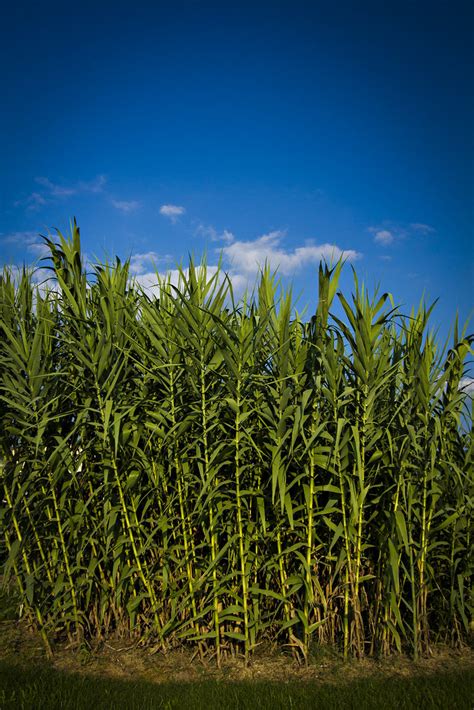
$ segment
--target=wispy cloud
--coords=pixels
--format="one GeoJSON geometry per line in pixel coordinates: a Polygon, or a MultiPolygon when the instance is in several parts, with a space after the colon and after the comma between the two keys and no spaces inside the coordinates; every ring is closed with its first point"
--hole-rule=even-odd
{"type": "Polygon", "coordinates": [[[100,174],[96,178],[89,182],[80,182],[79,185],[80,189],[85,192],[98,193],[102,193],[107,183],[107,176],[100,174]]]}
{"type": "Polygon", "coordinates": [[[107,181],[105,175],[99,175],[90,181],[80,181],[69,186],[59,184],[52,181],[46,177],[38,177],[34,179],[38,184],[45,188],[52,197],[66,197],[81,193],[92,193],[96,194],[103,191],[107,181]]]}
{"type": "Polygon", "coordinates": [[[381,225],[368,227],[368,231],[373,235],[373,239],[375,243],[381,246],[387,247],[408,237],[412,237],[431,234],[437,231],[428,224],[420,223],[411,223],[407,225],[402,225],[391,222],[386,222],[381,225]]]}
{"type": "Polygon", "coordinates": [[[47,177],[43,176],[36,177],[35,182],[43,189],[34,191],[24,198],[17,200],[13,205],[17,207],[23,206],[28,210],[37,210],[47,204],[52,203],[56,200],[61,199],[65,199],[74,195],[87,193],[96,194],[103,192],[106,183],[106,179],[104,175],[99,175],[90,181],[80,181],[71,185],[65,185],[54,182],[47,177]]]}
{"type": "Polygon", "coordinates": [[[35,182],[45,188],[50,195],[54,197],[67,197],[73,195],[77,193],[77,187],[68,187],[56,184],[51,181],[46,177],[36,177],[35,182]]]}
{"type": "Polygon", "coordinates": [[[326,243],[319,245],[310,242],[303,246],[290,250],[285,249],[281,244],[285,232],[277,230],[251,241],[234,241],[222,249],[222,253],[236,273],[247,275],[255,275],[267,262],[272,269],[278,269],[281,274],[285,276],[293,275],[309,264],[317,264],[322,260],[335,261],[342,257],[351,261],[361,257],[359,253],[354,250],[343,250],[336,245],[326,243]]]}
{"type": "Polygon", "coordinates": [[[34,192],[26,197],[18,200],[14,202],[14,207],[26,207],[26,209],[30,211],[34,211],[39,209],[47,203],[46,198],[38,192],[34,192]]]}
{"type": "Polygon", "coordinates": [[[195,235],[200,236],[206,237],[211,239],[211,241],[217,242],[221,241],[228,244],[232,243],[235,239],[234,234],[230,231],[224,228],[223,232],[218,232],[213,225],[209,225],[199,224],[195,231],[195,235]]]}
{"type": "Polygon", "coordinates": [[[185,213],[185,208],[181,206],[170,204],[165,204],[160,207],[160,214],[170,219],[172,223],[175,223],[179,217],[185,213]]]}
{"type": "Polygon", "coordinates": [[[431,226],[423,223],[411,223],[409,226],[412,230],[421,234],[426,235],[430,234],[435,233],[436,230],[431,226]]]}
{"type": "Polygon", "coordinates": [[[105,194],[109,199],[111,206],[125,214],[135,212],[141,206],[139,201],[135,200],[119,200],[107,195],[105,188],[108,179],[103,175],[99,175],[90,181],[79,181],[75,183],[67,185],[54,182],[47,177],[42,176],[35,178],[35,182],[42,187],[42,192],[34,192],[26,198],[15,202],[16,206],[24,205],[29,209],[37,209],[48,203],[54,203],[55,201],[83,194],[105,194]]]}
{"type": "Polygon", "coordinates": [[[135,212],[140,207],[140,203],[134,200],[130,201],[119,200],[111,199],[111,203],[113,207],[120,211],[124,213],[128,213],[135,212]]]}
{"type": "Polygon", "coordinates": [[[38,258],[46,255],[50,252],[48,248],[41,239],[37,232],[31,231],[18,231],[0,235],[0,243],[13,245],[28,252],[38,258]]]}

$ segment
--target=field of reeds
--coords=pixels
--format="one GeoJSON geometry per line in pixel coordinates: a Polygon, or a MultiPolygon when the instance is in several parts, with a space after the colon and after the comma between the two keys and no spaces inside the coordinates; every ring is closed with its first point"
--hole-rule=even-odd
{"type": "Polygon", "coordinates": [[[0,277],[0,558],[4,581],[20,595],[22,615],[40,630],[47,649],[55,635],[79,641],[122,634],[164,651],[186,643],[208,658],[240,653],[248,661],[260,642],[278,642],[304,660],[315,644],[335,645],[347,656],[384,655],[407,650],[416,658],[437,641],[458,645],[467,641],[471,619],[473,468],[472,400],[462,386],[474,339],[453,323],[451,345],[441,348],[429,325],[430,308],[423,306],[403,316],[388,294],[371,296],[355,277],[352,297],[337,292],[342,263],[320,267],[317,312],[306,320],[297,315],[291,296],[265,267],[253,295],[236,301],[227,275],[189,263],[176,286],[163,277],[154,293],[141,289],[120,260],[84,269],[78,228],[69,237],[47,238],[51,280],[38,285],[27,270],[20,277],[7,268],[0,277]],[[329,315],[337,301],[343,317],[329,315]]]}

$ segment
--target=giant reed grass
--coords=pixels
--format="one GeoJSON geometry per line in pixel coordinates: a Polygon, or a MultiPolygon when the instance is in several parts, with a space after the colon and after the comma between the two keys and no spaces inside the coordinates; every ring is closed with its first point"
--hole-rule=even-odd
{"type": "Polygon", "coordinates": [[[455,327],[452,347],[442,350],[429,327],[430,311],[423,304],[409,316],[402,316],[387,294],[371,297],[355,278],[352,301],[337,292],[341,266],[320,266],[318,311],[307,323],[296,314],[290,291],[286,293],[266,267],[254,295],[236,302],[228,277],[191,262],[176,286],[158,275],[155,293],[144,292],[129,276],[127,263],[98,264],[85,274],[77,225],[70,238],[47,239],[52,280],[38,287],[26,270],[16,279],[7,267],[0,278],[1,538],[4,582],[17,586],[24,615],[39,628],[45,641],[61,633],[78,640],[115,633],[133,635],[162,650],[181,644],[194,644],[202,655],[242,653],[247,662],[260,641],[278,641],[305,659],[314,643],[339,645],[346,656],[410,650],[416,658],[438,640],[461,645],[467,638],[472,611],[470,603],[473,480],[470,400],[460,387],[474,339],[455,327]],[[336,297],[342,306],[343,319],[329,315],[336,297]]]}

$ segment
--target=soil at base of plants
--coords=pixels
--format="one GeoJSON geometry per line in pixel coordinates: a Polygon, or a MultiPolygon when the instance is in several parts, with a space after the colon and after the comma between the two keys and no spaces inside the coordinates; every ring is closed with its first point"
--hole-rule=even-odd
{"type": "Polygon", "coordinates": [[[382,658],[368,658],[346,661],[332,648],[315,646],[306,664],[301,664],[283,649],[263,644],[257,648],[249,666],[245,667],[242,657],[229,655],[223,658],[221,668],[217,668],[215,661],[212,657],[200,659],[196,652],[184,648],[163,652],[140,646],[139,642],[114,638],[94,645],[72,645],[65,642],[56,642],[53,647],[53,658],[48,660],[39,634],[31,631],[20,621],[0,621],[0,660],[29,669],[36,665],[62,671],[126,680],[142,680],[156,683],[201,681],[205,680],[246,681],[252,680],[281,682],[316,681],[323,683],[349,682],[371,677],[397,678],[463,671],[474,673],[474,650],[467,646],[455,650],[442,644],[433,646],[431,654],[415,662],[407,656],[398,655],[382,658]]]}

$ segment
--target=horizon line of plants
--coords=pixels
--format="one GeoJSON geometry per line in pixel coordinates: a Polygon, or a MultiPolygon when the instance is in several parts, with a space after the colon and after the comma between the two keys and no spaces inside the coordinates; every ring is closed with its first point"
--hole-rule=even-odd
{"type": "Polygon", "coordinates": [[[204,263],[181,270],[178,286],[157,275],[159,287],[153,294],[142,289],[129,275],[129,262],[95,264],[89,276],[84,269],[79,231],[74,221],[71,237],[46,238],[52,287],[38,286],[26,270],[17,279],[7,267],[0,276],[0,555],[4,583],[16,586],[24,616],[40,629],[47,650],[53,637],[63,634],[74,640],[101,639],[111,634],[129,635],[162,650],[189,643],[204,657],[241,653],[247,662],[261,641],[277,642],[305,660],[315,644],[335,644],[346,657],[409,651],[416,658],[438,640],[455,645],[467,642],[472,615],[472,567],[473,447],[472,402],[461,385],[474,339],[455,323],[452,347],[441,349],[428,325],[431,309],[422,305],[408,317],[401,315],[388,294],[370,296],[355,276],[351,301],[337,291],[342,263],[319,267],[319,299],[315,315],[305,322],[295,312],[291,294],[265,266],[254,295],[235,301],[230,279],[221,271],[209,274],[204,263]],[[336,297],[345,319],[329,314],[336,297]]]}

